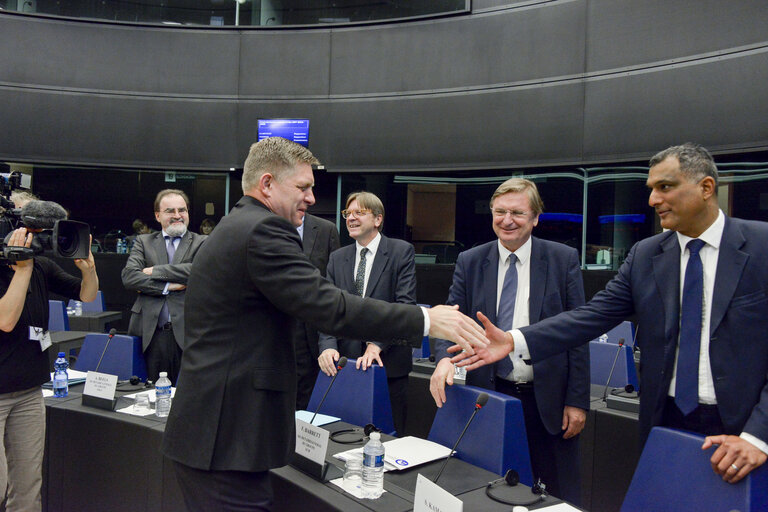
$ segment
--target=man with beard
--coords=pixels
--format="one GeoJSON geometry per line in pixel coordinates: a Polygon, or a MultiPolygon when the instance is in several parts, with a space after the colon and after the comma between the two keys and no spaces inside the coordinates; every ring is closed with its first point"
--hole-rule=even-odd
{"type": "Polygon", "coordinates": [[[175,386],[178,375],[184,342],[184,302],[186,285],[193,259],[207,236],[190,232],[187,228],[189,224],[188,198],[182,190],[164,189],[157,194],[154,204],[155,217],[163,231],[137,236],[125,267],[122,272],[122,281],[127,290],[137,291],[138,295],[133,307],[128,333],[135,336],[141,336],[149,380],[156,381],[161,371],[166,371],[171,381],[175,386]]]}

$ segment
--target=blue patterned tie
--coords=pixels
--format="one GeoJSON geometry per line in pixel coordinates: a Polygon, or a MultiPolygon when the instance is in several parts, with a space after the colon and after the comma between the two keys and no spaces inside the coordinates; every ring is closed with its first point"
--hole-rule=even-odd
{"type": "MultiPolygon", "coordinates": [[[[510,331],[513,327],[513,321],[518,283],[518,274],[516,266],[517,257],[513,252],[509,257],[509,265],[503,283],[501,296],[499,302],[497,317],[497,326],[504,331],[510,331]]],[[[498,362],[496,366],[496,374],[501,377],[505,378],[511,373],[514,367],[508,355],[498,362]]]]}
{"type": "Polygon", "coordinates": [[[698,405],[698,382],[700,350],[703,309],[703,267],[699,252],[705,244],[703,240],[693,239],[687,245],[689,257],[685,272],[681,313],[681,321],[675,395],[675,403],[684,415],[690,414],[698,405]]]}
{"type": "MultiPolygon", "coordinates": [[[[168,258],[168,264],[172,263],[176,250],[175,241],[180,239],[182,237],[175,237],[165,236],[166,243],[166,247],[168,258]]],[[[158,317],[158,327],[163,327],[166,323],[170,322],[170,315],[167,304],[167,299],[163,304],[162,308],[158,317]]]]}

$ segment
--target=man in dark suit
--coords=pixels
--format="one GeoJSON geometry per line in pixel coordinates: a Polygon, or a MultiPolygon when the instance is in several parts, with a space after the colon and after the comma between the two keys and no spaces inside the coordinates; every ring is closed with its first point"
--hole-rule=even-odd
{"type": "MultiPolygon", "coordinates": [[[[350,237],[356,242],[331,254],[328,266],[328,280],[343,290],[359,295],[397,303],[416,304],[415,253],[413,246],[405,241],[387,238],[381,234],[384,217],[384,206],[377,196],[369,192],[355,192],[348,196],[343,214],[350,237]]],[[[386,369],[394,426],[399,435],[405,435],[408,375],[412,367],[412,350],[410,346],[400,345],[389,345],[357,339],[339,338],[321,333],[319,342],[320,346],[319,367],[329,376],[336,375],[336,363],[341,355],[357,360],[356,367],[365,370],[375,361],[386,369]]]]}
{"type": "Polygon", "coordinates": [[[425,334],[453,339],[469,350],[488,343],[477,324],[448,305],[428,309],[361,298],[342,291],[327,282],[302,252],[301,241],[296,230],[308,207],[314,204],[312,165],[319,163],[305,147],[278,137],[271,137],[252,145],[244,167],[242,187],[245,194],[226,217],[222,219],[196,257],[188,283],[186,303],[186,341],[178,387],[165,430],[162,452],[173,461],[188,510],[271,510],[271,494],[268,469],[287,464],[294,450],[296,385],[293,334],[297,318],[331,334],[383,341],[406,339],[415,347],[425,334]]]}
{"type": "MultiPolygon", "coordinates": [[[[297,367],[297,395],[296,410],[303,410],[307,407],[314,387],[319,369],[316,362],[319,354],[318,345],[318,331],[302,322],[296,330],[295,344],[297,367]]],[[[304,253],[320,272],[323,277],[325,277],[329,258],[331,253],[340,247],[339,233],[333,223],[307,213],[304,217],[302,225],[298,229],[302,244],[304,253]]]]}
{"type": "Polygon", "coordinates": [[[650,190],[649,204],[655,209],[666,231],[637,243],[612,281],[585,306],[512,333],[497,329],[486,319],[482,319],[494,344],[466,360],[472,369],[502,358],[510,349],[521,352],[535,362],[594,338],[634,313],[639,319],[637,342],[642,354],[640,420],[641,438],[645,440],[652,426],[661,425],[693,431],[707,436],[703,449],[718,445],[710,460],[714,471],[733,484],[766,461],[768,446],[768,262],[768,224],[726,217],[717,204],[718,175],[716,166],[707,149],[690,143],[665,149],[651,159],[647,185],[650,190]]]}
{"type": "MultiPolygon", "coordinates": [[[[528,180],[513,177],[501,184],[491,198],[492,225],[498,239],[459,254],[448,300],[448,304],[458,304],[461,311],[473,318],[480,311],[509,328],[529,325],[584,304],[583,284],[577,251],[565,245],[532,237],[531,233],[544,207],[535,184],[528,180]]],[[[513,355],[498,363],[467,374],[466,383],[502,392],[521,399],[534,477],[543,481],[551,494],[574,503],[580,503],[578,435],[583,428],[589,403],[589,353],[585,345],[540,361],[530,367],[513,355]]],[[[436,345],[437,366],[429,386],[439,408],[445,401],[444,385],[453,383],[454,369],[446,350],[452,344],[439,339],[436,345]]]]}
{"type": "Polygon", "coordinates": [[[184,305],[186,284],[194,257],[206,238],[187,229],[189,224],[188,199],[183,190],[165,189],[158,193],[154,202],[155,218],[162,228],[161,232],[138,235],[133,244],[130,255],[122,272],[122,280],[126,289],[137,292],[137,298],[133,306],[128,332],[131,336],[141,336],[149,380],[157,381],[160,372],[166,371],[174,386],[177,380],[184,343],[184,305]]]}

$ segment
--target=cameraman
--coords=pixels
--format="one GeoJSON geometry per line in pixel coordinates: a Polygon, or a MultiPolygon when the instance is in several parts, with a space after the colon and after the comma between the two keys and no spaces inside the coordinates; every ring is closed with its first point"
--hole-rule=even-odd
{"type": "MultiPolygon", "coordinates": [[[[93,255],[89,252],[88,258],[73,260],[82,273],[82,280],[68,274],[46,257],[0,263],[0,386],[0,430],[4,438],[0,448],[0,494],[8,489],[6,508],[7,512],[41,510],[42,465],[45,433],[45,407],[40,385],[50,380],[49,359],[44,350],[51,343],[47,331],[49,313],[48,296],[49,290],[64,296],[90,302],[96,298],[98,282],[93,255]]],[[[19,228],[12,232],[7,245],[30,248],[34,234],[25,228],[19,228]]]]}

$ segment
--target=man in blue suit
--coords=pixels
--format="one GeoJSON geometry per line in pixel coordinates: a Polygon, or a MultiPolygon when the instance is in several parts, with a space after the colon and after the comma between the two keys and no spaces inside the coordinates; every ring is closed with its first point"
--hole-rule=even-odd
{"type": "MultiPolygon", "coordinates": [[[[537,224],[543,205],[534,182],[514,177],[501,184],[491,198],[492,225],[498,239],[464,252],[458,258],[447,304],[459,304],[459,310],[472,318],[480,311],[509,329],[528,325],[584,304],[583,284],[577,251],[565,245],[532,237],[530,232],[537,224]]],[[[574,503],[580,502],[578,435],[583,428],[589,403],[589,354],[585,345],[527,366],[519,357],[512,357],[468,374],[466,383],[502,392],[520,399],[522,403],[534,477],[542,479],[551,494],[574,503]]],[[[454,367],[446,351],[451,344],[439,339],[436,345],[437,366],[429,387],[439,408],[445,401],[444,385],[453,383],[454,367]]]]}
{"type": "Polygon", "coordinates": [[[641,437],[644,441],[653,426],[661,425],[698,432],[707,436],[703,449],[718,445],[710,460],[714,471],[733,484],[766,461],[768,448],[768,223],[729,218],[719,209],[717,198],[718,177],[716,165],[706,148],[689,143],[667,149],[652,157],[647,184],[650,190],[649,205],[655,209],[666,231],[635,244],[615,278],[585,306],[512,333],[495,328],[486,317],[481,318],[495,344],[464,362],[470,370],[503,358],[510,349],[535,362],[584,343],[635,313],[639,320],[637,344],[642,350],[640,419],[641,437]]]}
{"type": "MultiPolygon", "coordinates": [[[[332,253],[328,262],[327,279],[341,289],[358,295],[396,303],[416,304],[415,250],[409,242],[388,238],[381,234],[384,217],[384,206],[377,196],[369,192],[356,192],[348,196],[343,214],[349,234],[356,242],[332,253]],[[360,256],[361,250],[365,250],[365,257],[360,256]]],[[[336,373],[336,363],[341,355],[357,360],[356,367],[365,370],[375,361],[386,369],[394,425],[398,435],[404,435],[407,411],[407,390],[408,376],[412,367],[412,351],[410,346],[403,344],[384,345],[378,342],[347,338],[339,338],[321,333],[319,341],[320,354],[318,361],[320,369],[331,377],[336,373]]]]}

